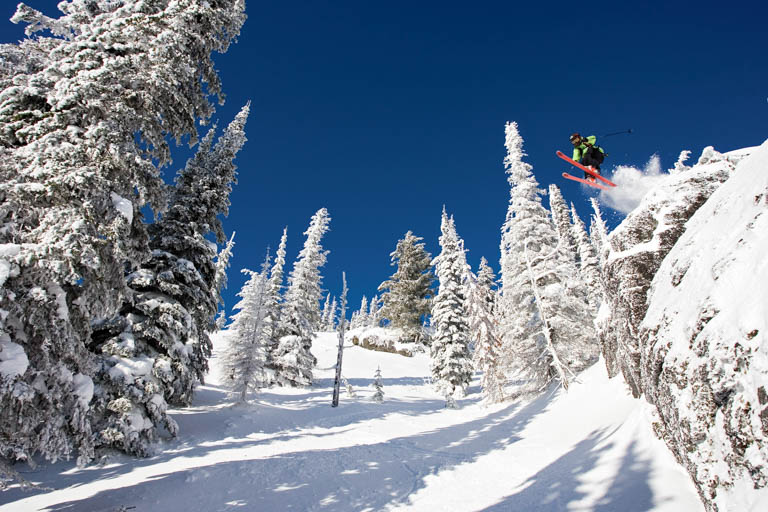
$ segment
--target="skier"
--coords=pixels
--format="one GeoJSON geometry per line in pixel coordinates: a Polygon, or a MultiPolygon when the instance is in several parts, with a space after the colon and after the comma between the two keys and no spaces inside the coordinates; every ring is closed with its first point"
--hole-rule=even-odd
{"type": "MultiPolygon", "coordinates": [[[[603,161],[605,156],[603,149],[596,145],[596,136],[582,137],[579,133],[575,133],[570,136],[570,142],[574,147],[573,160],[580,163],[585,166],[593,168],[599,175],[600,169],[600,165],[603,161]]],[[[584,178],[593,182],[597,181],[595,177],[585,172],[584,178]]]]}

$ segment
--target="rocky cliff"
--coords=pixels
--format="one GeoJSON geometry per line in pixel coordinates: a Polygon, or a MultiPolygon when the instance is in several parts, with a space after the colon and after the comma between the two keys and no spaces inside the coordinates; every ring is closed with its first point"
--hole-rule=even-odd
{"type": "Polygon", "coordinates": [[[644,396],[659,411],[656,431],[690,473],[708,510],[768,510],[768,444],[768,348],[765,335],[768,316],[768,191],[768,141],[759,148],[723,155],[707,147],[696,165],[689,168],[680,167],[640,204],[612,234],[602,281],[611,315],[604,321],[600,337],[610,374],[622,372],[634,396],[644,396]]]}

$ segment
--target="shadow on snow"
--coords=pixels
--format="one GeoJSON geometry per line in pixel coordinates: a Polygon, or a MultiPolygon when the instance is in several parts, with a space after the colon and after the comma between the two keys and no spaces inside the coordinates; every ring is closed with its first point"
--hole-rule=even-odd
{"type": "MultiPolygon", "coordinates": [[[[134,485],[101,491],[93,496],[49,506],[48,510],[59,511],[90,510],[110,510],[118,504],[135,507],[140,510],[180,510],[186,508],[201,510],[247,510],[257,506],[259,510],[379,510],[389,505],[406,503],[410,494],[424,487],[426,477],[461,464],[471,463],[479,457],[519,440],[519,434],[530,421],[545,410],[551,399],[551,395],[538,399],[521,408],[520,404],[511,404],[480,419],[376,443],[323,450],[321,436],[304,433],[297,436],[318,437],[317,449],[248,460],[217,463],[155,476],[134,485]],[[169,490],[183,488],[183,496],[169,490]],[[144,502],[142,497],[151,497],[151,501],[144,502]]],[[[146,460],[129,459],[120,467],[90,468],[76,475],[59,475],[58,480],[65,487],[107,478],[132,471],[138,466],[153,465],[178,457],[201,457],[210,451],[276,442],[276,438],[269,437],[262,440],[238,440],[234,442],[218,442],[213,446],[190,446],[179,452],[162,454],[146,460]]],[[[434,403],[442,409],[443,400],[434,403]]]]}
{"type": "Polygon", "coordinates": [[[539,512],[560,512],[566,510],[601,512],[643,512],[654,509],[658,504],[648,483],[651,473],[649,462],[639,457],[634,441],[628,446],[619,468],[614,472],[615,478],[609,485],[605,495],[597,500],[590,500],[578,503],[588,497],[585,490],[592,487],[581,480],[580,476],[595,468],[602,453],[610,449],[612,444],[608,443],[601,447],[597,447],[609,435],[604,430],[593,432],[590,436],[578,443],[568,452],[531,477],[519,486],[521,490],[507,497],[498,503],[481,512],[502,512],[532,510],[539,512]]]}

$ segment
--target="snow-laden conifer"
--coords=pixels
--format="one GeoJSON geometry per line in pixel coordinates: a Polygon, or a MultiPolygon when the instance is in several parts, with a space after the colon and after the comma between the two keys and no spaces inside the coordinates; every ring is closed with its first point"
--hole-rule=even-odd
{"type": "Polygon", "coordinates": [[[327,209],[323,208],[315,213],[305,234],[306,240],[290,275],[281,317],[281,337],[278,345],[273,354],[273,361],[276,368],[276,380],[279,385],[306,386],[312,384],[312,370],[317,361],[310,351],[313,337],[320,326],[320,317],[319,302],[322,296],[322,277],[319,270],[326,262],[328,251],[323,249],[320,242],[323,236],[328,230],[330,219],[327,209]]]}
{"type": "Polygon", "coordinates": [[[283,289],[283,278],[286,253],[287,237],[287,228],[284,228],[274,262],[270,270],[268,284],[268,296],[267,317],[265,318],[268,343],[267,348],[267,358],[265,366],[270,381],[274,381],[276,373],[276,367],[273,360],[281,335],[280,321],[283,289]]]}
{"type": "Polygon", "coordinates": [[[383,385],[382,376],[380,367],[378,367],[374,375],[374,381],[372,385],[375,390],[374,394],[372,398],[376,403],[382,403],[384,398],[383,385]]]}
{"type": "Polygon", "coordinates": [[[604,266],[606,257],[611,248],[608,239],[608,229],[606,224],[602,217],[600,206],[596,198],[591,198],[590,201],[594,212],[591,218],[590,227],[590,239],[598,256],[601,268],[604,266]]]}
{"type": "Polygon", "coordinates": [[[442,251],[433,261],[439,283],[439,289],[432,305],[432,324],[435,330],[430,346],[432,381],[437,391],[447,397],[457,393],[463,396],[472,378],[473,368],[469,351],[470,329],[467,321],[466,298],[464,294],[464,286],[469,270],[466,260],[463,240],[457,234],[453,217],[449,217],[443,209],[441,224],[441,236],[439,240],[442,251]]]}
{"type": "Polygon", "coordinates": [[[502,401],[504,397],[504,389],[505,377],[499,319],[497,313],[497,294],[494,290],[496,278],[486,259],[482,257],[477,275],[470,274],[467,302],[467,312],[471,338],[474,342],[473,362],[476,369],[481,371],[481,391],[485,400],[490,403],[502,401]]]}
{"type": "Polygon", "coordinates": [[[397,271],[386,281],[379,286],[378,290],[382,292],[381,299],[381,306],[378,314],[380,318],[388,320],[391,327],[402,329],[404,337],[403,342],[414,342],[423,340],[422,324],[425,317],[429,314],[431,305],[433,275],[431,271],[431,256],[424,248],[421,238],[408,231],[402,239],[398,241],[395,251],[390,254],[392,266],[397,266],[397,271]]]}
{"type": "Polygon", "coordinates": [[[516,123],[507,123],[506,138],[507,155],[504,162],[511,189],[506,221],[502,229],[501,257],[502,289],[501,312],[503,324],[502,337],[509,364],[523,376],[527,377],[529,389],[539,390],[555,377],[565,388],[575,372],[594,362],[597,355],[592,320],[583,284],[573,277],[578,274],[574,265],[562,256],[557,233],[548,213],[541,203],[542,191],[531,171],[533,167],[524,161],[523,141],[516,123]]]}
{"type": "Polygon", "coordinates": [[[369,304],[368,316],[366,325],[373,327],[379,327],[381,323],[381,314],[380,310],[382,301],[380,297],[374,295],[369,304]]]}
{"type": "Polygon", "coordinates": [[[368,301],[367,296],[363,295],[361,300],[361,304],[359,310],[353,313],[350,323],[350,328],[353,329],[368,326],[368,301]]]}
{"type": "Polygon", "coordinates": [[[578,264],[579,270],[582,280],[587,287],[589,303],[595,312],[599,309],[602,299],[602,287],[600,279],[601,270],[599,258],[595,249],[586,231],[585,225],[579,216],[573,203],[571,206],[572,228],[573,239],[576,241],[576,246],[578,250],[578,264]]]}
{"type": "Polygon", "coordinates": [[[178,428],[166,412],[167,404],[189,405],[195,385],[205,377],[211,350],[209,335],[217,311],[220,292],[216,287],[216,246],[206,238],[212,233],[220,243],[226,240],[219,216],[227,213],[230,191],[236,175],[235,156],[245,142],[244,127],[249,109],[246,105],[214,144],[215,126],[202,140],[196,154],[178,174],[169,209],[150,228],[152,257],[129,274],[127,280],[133,292],[132,301],[125,303],[119,316],[96,324],[92,346],[105,357],[99,376],[96,403],[101,416],[98,427],[101,442],[133,453],[146,454],[160,424],[173,435],[178,428]]]}
{"type": "Polygon", "coordinates": [[[349,381],[343,376],[342,377],[342,383],[345,387],[346,393],[348,398],[353,399],[357,399],[357,395],[354,389],[349,381]]]}
{"type": "Polygon", "coordinates": [[[216,266],[214,282],[212,288],[217,294],[217,303],[219,306],[219,312],[214,323],[214,330],[217,331],[221,329],[226,320],[222,291],[227,287],[227,276],[226,272],[229,267],[231,258],[233,253],[235,232],[233,232],[225,247],[219,253],[216,259],[216,266]]]}
{"type": "Polygon", "coordinates": [[[337,315],[338,303],[336,297],[334,296],[331,302],[325,326],[322,328],[327,332],[334,332],[336,328],[336,319],[337,315]]]}
{"type": "Polygon", "coordinates": [[[557,232],[558,238],[563,255],[574,262],[578,262],[578,250],[573,235],[569,209],[565,201],[559,188],[554,184],[549,185],[549,199],[551,216],[557,232]]]}
{"type": "Polygon", "coordinates": [[[232,308],[239,311],[232,318],[228,331],[229,346],[224,358],[224,368],[227,383],[242,403],[247,401],[248,393],[266,385],[267,379],[264,366],[266,361],[268,340],[267,320],[269,303],[268,284],[269,257],[268,255],[260,273],[245,269],[241,271],[250,276],[238,295],[242,299],[232,308]]]}
{"type": "Polygon", "coordinates": [[[328,319],[330,314],[330,309],[331,295],[329,292],[326,296],[326,299],[323,306],[321,310],[321,318],[320,323],[324,331],[328,323],[328,319]]]}
{"type": "Polygon", "coordinates": [[[11,21],[28,24],[27,35],[43,30],[42,36],[0,49],[0,236],[9,271],[0,291],[0,333],[24,351],[29,367],[8,386],[0,388],[0,453],[17,460],[30,459],[36,452],[52,460],[78,449],[81,460],[91,458],[94,438],[90,431],[93,379],[102,354],[89,354],[92,320],[112,317],[122,306],[127,296],[124,266],[134,267],[150,255],[140,211],[148,203],[160,211],[167,199],[159,168],[170,161],[169,141],[187,136],[196,141],[196,122],[209,118],[213,111],[210,95],[223,96],[210,53],[225,51],[245,20],[243,0],[123,2],[75,0],[58,4],[64,15],[58,18],[48,17],[21,3],[11,21]]]}
{"type": "Polygon", "coordinates": [[[369,308],[367,296],[363,295],[361,301],[359,312],[359,319],[360,325],[365,326],[369,326],[369,313],[368,308],[369,308]]]}

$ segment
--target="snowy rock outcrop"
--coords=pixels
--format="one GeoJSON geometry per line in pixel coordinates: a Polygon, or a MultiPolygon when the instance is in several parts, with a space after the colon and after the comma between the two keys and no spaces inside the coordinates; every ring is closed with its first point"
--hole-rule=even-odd
{"type": "Polygon", "coordinates": [[[684,225],[693,214],[734,171],[735,164],[732,160],[716,152],[711,147],[705,149],[697,165],[669,176],[661,185],[647,194],[641,203],[609,236],[610,249],[603,271],[603,282],[606,295],[606,302],[612,312],[609,324],[602,326],[599,336],[610,376],[622,372],[635,397],[639,397],[642,393],[640,382],[641,350],[637,334],[647,309],[646,296],[652,280],[663,260],[685,229],[684,225]]]}
{"type": "Polygon", "coordinates": [[[768,510],[768,346],[766,342],[768,315],[768,264],[765,256],[768,251],[768,141],[758,148],[723,155],[707,147],[696,165],[677,169],[656,189],[650,192],[609,238],[611,246],[602,277],[611,314],[599,333],[610,375],[622,372],[634,396],[643,396],[656,407],[659,419],[654,429],[689,472],[707,508],[713,511],[768,510]]]}
{"type": "Polygon", "coordinates": [[[684,233],[661,264],[648,293],[648,309],[639,331],[641,387],[647,399],[657,407],[660,418],[657,431],[692,476],[710,511],[768,510],[768,312],[768,259],[768,145],[767,141],[736,168],[733,174],[687,222],[684,233]]]}

